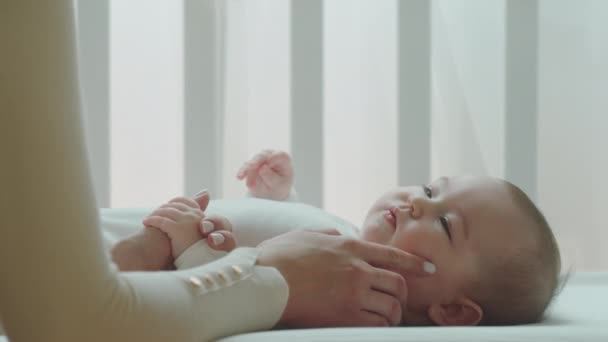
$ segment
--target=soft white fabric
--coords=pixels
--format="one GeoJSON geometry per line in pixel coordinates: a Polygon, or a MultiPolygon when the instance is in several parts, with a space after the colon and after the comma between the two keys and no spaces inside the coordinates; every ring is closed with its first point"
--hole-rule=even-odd
{"type": "Polygon", "coordinates": [[[214,250],[210,247],[205,240],[200,240],[185,250],[174,262],[175,267],[180,270],[191,268],[208,263],[225,256],[228,252],[214,250]]]}
{"type": "Polygon", "coordinates": [[[495,327],[411,327],[389,328],[344,328],[272,331],[246,334],[228,337],[219,341],[226,342],[240,342],[303,341],[309,342],[324,341],[347,341],[351,342],[364,341],[435,342],[501,342],[505,341],[536,342],[572,341],[591,342],[608,342],[608,272],[602,273],[586,273],[574,274],[550,310],[547,319],[542,323],[530,325],[495,327]]]}
{"type": "MultiPolygon", "coordinates": [[[[292,230],[305,229],[335,228],[343,235],[354,237],[357,230],[356,226],[336,216],[330,214],[316,207],[301,203],[276,201],[254,198],[243,198],[241,199],[232,199],[212,200],[205,213],[209,215],[220,215],[225,217],[231,222],[234,234],[238,241],[239,246],[255,247],[262,241],[292,230]]],[[[141,220],[153,210],[152,208],[101,209],[100,214],[105,243],[109,246],[121,238],[129,235],[142,227],[141,220]]]]}

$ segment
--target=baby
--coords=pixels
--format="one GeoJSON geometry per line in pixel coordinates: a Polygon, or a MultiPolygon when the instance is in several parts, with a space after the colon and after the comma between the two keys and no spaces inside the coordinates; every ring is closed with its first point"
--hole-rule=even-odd
{"type": "Polygon", "coordinates": [[[367,241],[395,247],[428,260],[436,267],[436,272],[430,277],[405,277],[408,289],[408,299],[402,310],[402,325],[500,325],[532,323],[541,320],[556,291],[560,269],[559,250],[548,223],[534,204],[519,188],[504,180],[481,177],[442,177],[427,185],[396,188],[379,197],[371,207],[360,229],[349,223],[312,206],[294,202],[293,169],[290,156],[284,152],[264,151],[243,165],[236,177],[245,180],[252,198],[237,200],[213,200],[206,211],[224,216],[223,231],[214,231],[213,224],[191,199],[178,198],[162,206],[144,219],[145,226],[159,228],[169,236],[176,267],[181,269],[209,262],[219,257],[235,246],[254,246],[271,237],[292,229],[329,227],[337,229],[341,234],[355,236],[367,241]]]}

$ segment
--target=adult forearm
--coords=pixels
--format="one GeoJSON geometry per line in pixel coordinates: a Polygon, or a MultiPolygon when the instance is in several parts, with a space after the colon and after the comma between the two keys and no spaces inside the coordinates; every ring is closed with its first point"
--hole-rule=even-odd
{"type": "Polygon", "coordinates": [[[76,66],[72,0],[3,0],[0,4],[0,153],[3,161],[0,170],[0,300],[2,322],[11,341],[191,341],[212,340],[226,335],[270,327],[277,321],[286,300],[287,287],[276,269],[255,266],[255,249],[240,255],[233,253],[219,261],[189,270],[174,272],[112,272],[104,252],[82,135],[76,66]],[[258,317],[258,311],[268,306],[271,301],[274,316],[258,317]],[[213,290],[207,290],[200,281],[213,276],[213,290]],[[231,310],[218,310],[225,301],[234,299],[231,310]],[[225,274],[231,278],[220,278],[218,274],[225,274]],[[259,301],[252,306],[251,297],[259,301]]]}
{"type": "Polygon", "coordinates": [[[7,331],[15,336],[15,340],[45,340],[45,334],[65,324],[59,316],[51,316],[44,310],[64,310],[63,318],[75,314],[90,295],[90,289],[107,283],[110,276],[108,264],[103,252],[96,208],[89,175],[81,124],[77,77],[71,0],[47,1],[3,0],[0,10],[0,39],[2,50],[0,61],[0,151],[2,162],[0,169],[1,200],[0,205],[0,217],[2,229],[0,253],[0,305],[3,311],[3,322],[7,331]]]}

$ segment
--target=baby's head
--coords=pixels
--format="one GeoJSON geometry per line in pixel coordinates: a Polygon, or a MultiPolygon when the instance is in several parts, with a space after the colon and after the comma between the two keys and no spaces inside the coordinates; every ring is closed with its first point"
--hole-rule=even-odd
{"type": "Polygon", "coordinates": [[[403,309],[403,323],[409,325],[435,324],[440,325],[497,325],[530,323],[539,321],[554,295],[560,270],[560,258],[558,248],[550,228],[543,216],[533,203],[520,189],[504,180],[469,176],[465,177],[443,177],[428,185],[398,188],[383,195],[373,204],[364,222],[361,233],[364,240],[389,245],[420,256],[434,263],[438,270],[430,277],[410,277],[404,274],[408,288],[408,303],[403,309]]]}

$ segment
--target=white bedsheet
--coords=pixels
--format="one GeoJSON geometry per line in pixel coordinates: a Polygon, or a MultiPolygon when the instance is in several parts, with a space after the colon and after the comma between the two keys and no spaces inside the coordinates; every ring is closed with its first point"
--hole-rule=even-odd
{"type": "MultiPolygon", "coordinates": [[[[542,324],[500,327],[413,327],[391,328],[339,328],[325,329],[279,330],[238,335],[222,339],[223,342],[257,342],[280,341],[298,342],[302,341],[372,341],[461,342],[482,342],[514,341],[525,342],[574,341],[608,342],[608,272],[580,273],[573,274],[564,289],[551,308],[547,319],[542,324]]],[[[139,228],[141,218],[149,212],[149,209],[102,209],[104,220],[104,239],[109,244],[139,228]]],[[[0,336],[0,342],[6,342],[6,338],[0,336]]]]}
{"type": "Polygon", "coordinates": [[[273,331],[246,334],[229,337],[221,340],[223,342],[235,342],[288,341],[292,342],[309,341],[399,341],[406,342],[410,341],[423,342],[439,341],[444,342],[488,342],[509,341],[532,342],[575,341],[608,342],[608,272],[600,273],[578,273],[573,275],[551,309],[547,318],[543,323],[531,325],[496,327],[412,327],[390,328],[341,328],[273,331]]]}

